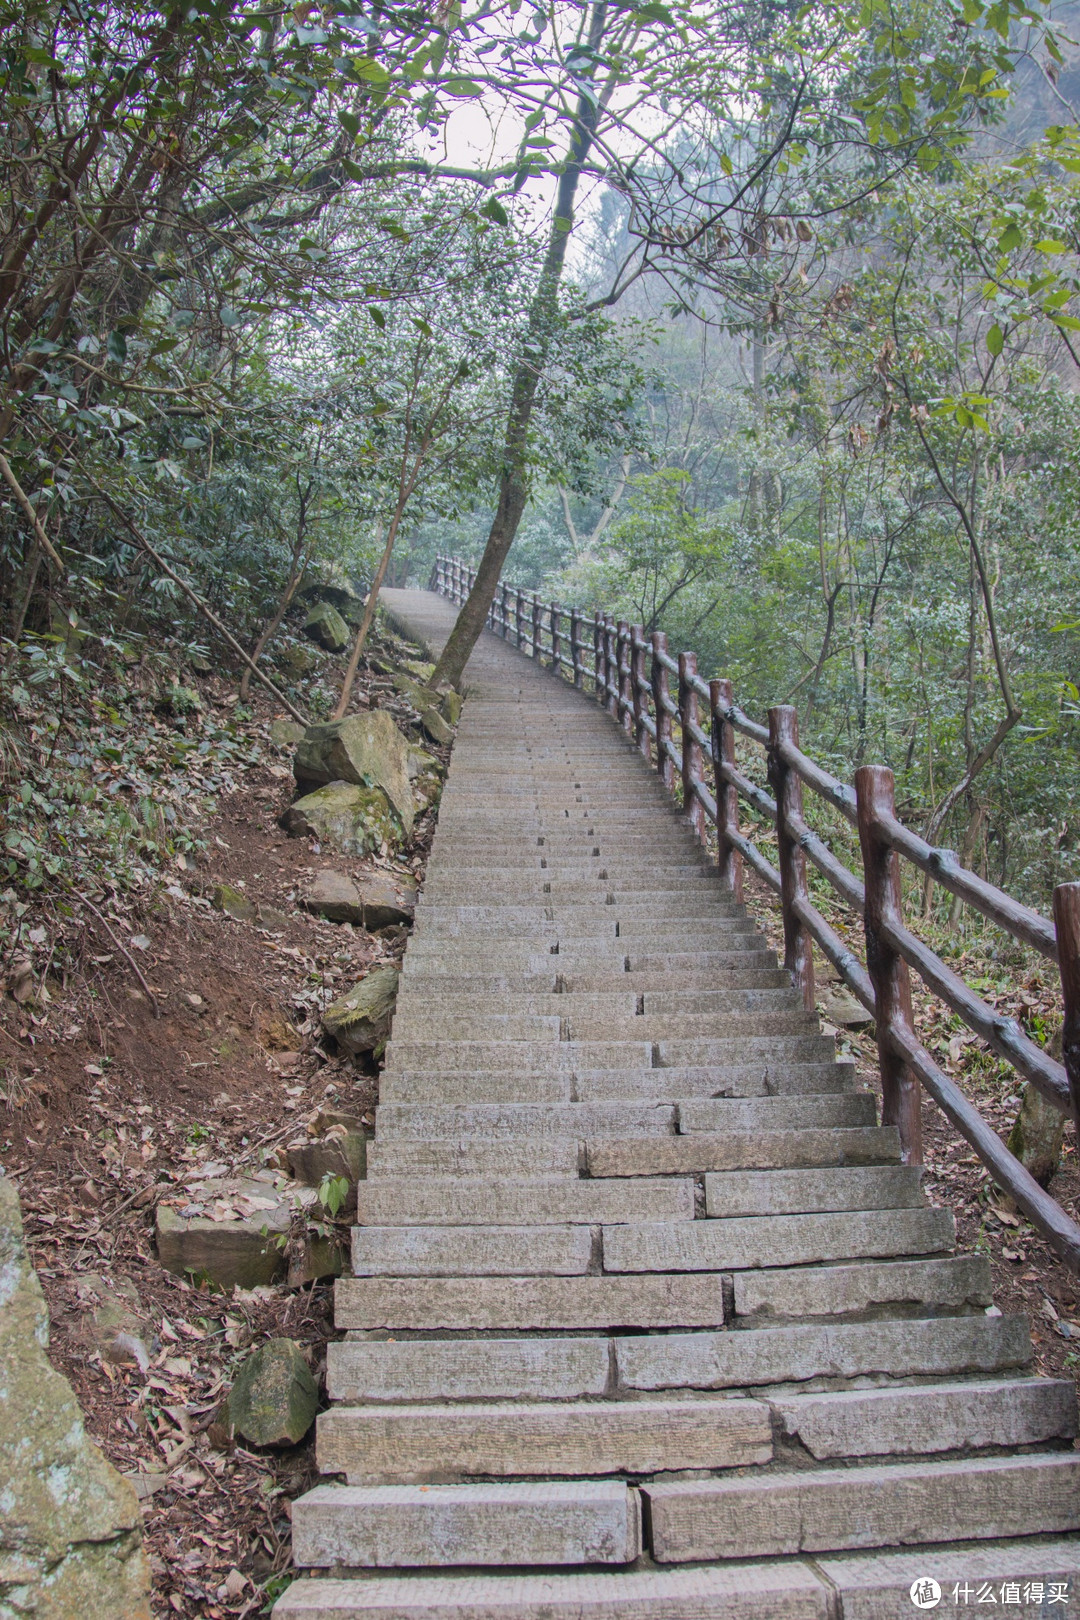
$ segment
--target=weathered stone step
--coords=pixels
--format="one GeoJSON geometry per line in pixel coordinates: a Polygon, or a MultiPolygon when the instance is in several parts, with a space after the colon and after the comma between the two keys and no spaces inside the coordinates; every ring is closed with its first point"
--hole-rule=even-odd
{"type": "MultiPolygon", "coordinates": [[[[895,1209],[924,1206],[920,1167],[899,1165],[884,1167],[846,1167],[826,1169],[780,1169],[769,1171],[730,1171],[705,1175],[706,1215],[717,1218],[814,1213],[850,1210],[895,1209]]],[[[657,1186],[655,1179],[641,1183],[646,1187],[657,1186]]]]}
{"type": "Polygon", "coordinates": [[[759,1474],[740,1479],[652,1484],[642,1487],[650,1506],[652,1552],[659,1562],[678,1562],[894,1545],[924,1544],[967,1538],[995,1538],[1070,1531],[1080,1527],[1080,1456],[1047,1454],[799,1472],[792,1474],[759,1474]]]}
{"type": "Polygon", "coordinates": [[[533,1141],[488,1141],[472,1139],[457,1141],[378,1141],[368,1143],[366,1159],[368,1180],[407,1176],[512,1176],[577,1175],[581,1164],[582,1146],[574,1137],[552,1137],[533,1141]]]}
{"type": "MultiPolygon", "coordinates": [[[[671,1178],[614,1180],[486,1179],[482,1183],[455,1178],[416,1178],[359,1183],[357,1189],[357,1219],[359,1226],[474,1225],[501,1226],[535,1226],[552,1223],[599,1224],[634,1220],[689,1221],[694,1219],[694,1185],[689,1178],[671,1178]]],[[[918,1174],[915,1170],[913,1187],[918,1192],[918,1174]]]]}
{"type": "Polygon", "coordinates": [[[472,987],[466,978],[453,992],[443,989],[436,978],[406,972],[402,977],[395,1012],[395,1030],[406,1011],[412,1018],[423,1009],[433,1022],[495,1013],[501,1016],[570,1019],[572,1029],[577,1020],[597,1015],[625,1019],[677,1015],[682,1007],[689,1013],[712,1010],[722,1015],[744,1017],[761,1012],[770,1015],[795,1009],[796,993],[789,984],[772,987],[726,987],[705,992],[685,991],[638,992],[628,981],[633,975],[612,973],[609,989],[582,993],[571,985],[561,991],[554,991],[555,974],[548,989],[514,989],[512,1007],[504,1000],[493,1009],[490,989],[472,987]],[[705,999],[714,1004],[711,1009],[703,1006],[705,999]]]}
{"type": "Polygon", "coordinates": [[[795,1008],[763,1008],[725,1013],[698,1013],[646,1016],[618,1008],[611,1011],[535,1013],[489,1009],[463,1009],[443,1012],[430,1006],[421,995],[413,994],[395,1011],[393,1033],[395,1042],[454,1041],[487,1041],[599,1043],[627,1041],[657,1043],[677,1039],[711,1039],[761,1041],[793,1036],[820,1037],[817,1018],[795,1008]]]}
{"type": "Polygon", "coordinates": [[[303,1567],[363,1566],[368,1568],[527,1565],[625,1564],[634,1560],[640,1552],[640,1517],[637,1497],[623,1482],[581,1482],[565,1483],[476,1484],[452,1486],[319,1486],[293,1503],[292,1530],[294,1558],[303,1567]]]}
{"type": "Polygon", "coordinates": [[[603,1228],[604,1270],[611,1272],[737,1270],[868,1257],[897,1257],[952,1250],[955,1238],[955,1218],[950,1210],[925,1208],[704,1220],[687,1223],[647,1223],[603,1228]]]}
{"type": "Polygon", "coordinates": [[[550,1106],[526,1104],[380,1104],[376,1121],[377,1141],[409,1139],[432,1140],[449,1138],[462,1139],[478,1136],[489,1140],[517,1137],[573,1137],[581,1140],[587,1137],[673,1134],[677,1112],[672,1104],[604,1103],[573,1103],[550,1106]]]}
{"type": "Polygon", "coordinates": [[[456,1406],[335,1407],[319,1417],[318,1448],[320,1468],[327,1473],[346,1473],[351,1484],[383,1479],[411,1483],[463,1477],[593,1476],[614,1473],[648,1474],[689,1469],[715,1469],[768,1463],[773,1455],[770,1410],[764,1403],[743,1399],[705,1398],[693,1401],[654,1400],[610,1402],[468,1404],[456,1406]]]}
{"type": "Polygon", "coordinates": [[[863,1322],[815,1323],[715,1332],[651,1334],[615,1339],[620,1384],[634,1390],[753,1388],[818,1379],[874,1375],[896,1377],[995,1372],[1029,1365],[1032,1353],[1026,1317],[945,1316],[927,1319],[908,1318],[863,1322]]]}
{"type": "Polygon", "coordinates": [[[405,1403],[434,1401],[509,1400],[558,1401],[606,1394],[610,1377],[610,1339],[603,1337],[536,1338],[482,1339],[381,1340],[336,1342],[326,1347],[335,1397],[340,1401],[405,1403]]]}
{"type": "Polygon", "coordinates": [[[677,1102],[698,1097],[762,1097],[776,1093],[788,1097],[842,1092],[850,1085],[853,1073],[850,1066],[833,1063],[797,1063],[777,1062],[737,1065],[606,1068],[592,1070],[560,1069],[557,1051],[545,1065],[541,1049],[537,1049],[533,1061],[544,1066],[538,1069],[480,1068],[460,1067],[448,1074],[443,1068],[385,1071],[381,1089],[383,1103],[490,1103],[507,1102],[556,1103],[648,1100],[677,1102]]]}
{"type": "MultiPolygon", "coordinates": [[[[964,1593],[974,1592],[973,1604],[985,1599],[988,1585],[993,1595],[997,1620],[1032,1620],[1047,1602],[1054,1604],[1043,1613],[1068,1615],[1068,1606],[1059,1607],[1053,1592],[1064,1587],[1074,1603],[1080,1582],[1080,1541],[1023,1539],[998,1542],[965,1543],[958,1546],[934,1546],[929,1556],[946,1606],[956,1594],[958,1611],[968,1604],[964,1593]]],[[[911,1588],[928,1575],[926,1550],[826,1556],[815,1560],[815,1565],[842,1596],[844,1620],[906,1620],[918,1614],[911,1601],[911,1588]]]]}
{"type": "Polygon", "coordinates": [[[712,1273],[644,1276],[377,1278],[342,1277],[335,1286],[335,1318],[337,1327],[348,1330],[547,1330],[716,1327],[724,1325],[723,1291],[720,1277],[712,1273]]]}
{"type": "Polygon", "coordinates": [[[734,1277],[734,1302],[736,1315],[753,1327],[772,1320],[792,1320],[810,1317],[854,1315],[883,1308],[901,1311],[915,1306],[948,1311],[983,1310],[992,1303],[989,1261],[983,1256],[957,1255],[939,1259],[864,1261],[849,1264],[737,1272],[734,1277]]]}
{"type": "MultiPolygon", "coordinates": [[[[900,1163],[899,1135],[896,1127],[870,1127],[745,1131],[711,1135],[701,1133],[651,1140],[636,1139],[589,1142],[585,1144],[587,1172],[593,1177],[673,1174],[749,1170],[772,1170],[802,1167],[900,1163]]],[[[369,1177],[372,1172],[369,1148],[369,1177]]]]}
{"type": "Polygon", "coordinates": [[[578,909],[565,908],[561,913],[549,907],[491,908],[487,914],[471,907],[477,914],[463,915],[442,907],[418,914],[413,937],[419,941],[454,940],[477,945],[502,938],[519,939],[527,929],[529,937],[540,939],[546,936],[574,942],[623,940],[625,950],[642,943],[669,939],[684,941],[690,933],[703,949],[742,939],[765,943],[756,925],[744,919],[714,915],[690,915],[653,919],[646,917],[620,915],[615,907],[599,905],[578,909]]]}
{"type": "MultiPolygon", "coordinates": [[[[567,1573],[540,1575],[407,1576],[369,1579],[360,1586],[354,1580],[302,1579],[293,1583],[274,1606],[274,1620],[439,1620],[767,1620],[830,1620],[830,1589],[805,1565],[786,1562],[687,1569],[644,1569],[615,1574],[567,1573]]],[[[861,1610],[852,1620],[895,1620],[895,1611],[861,1610]]],[[[884,1588],[890,1595],[901,1590],[893,1580],[884,1588]]],[[[851,1579],[871,1580],[860,1567],[851,1579]]]]}
{"type": "Polygon", "coordinates": [[[785,1129],[792,1130],[876,1125],[877,1119],[877,1102],[869,1092],[852,1092],[834,1096],[775,1096],[739,1099],[688,1100],[680,1103],[678,1113],[680,1131],[684,1133],[717,1133],[785,1129]]]}
{"type": "Polygon", "coordinates": [[[593,1249],[589,1227],[572,1225],[479,1227],[451,1226],[365,1226],[352,1229],[352,1269],[355,1276],[455,1276],[582,1275],[588,1270],[593,1249]]]}
{"type": "Polygon", "coordinates": [[[1077,1402],[1075,1386],[1069,1381],[1046,1378],[1002,1378],[864,1390],[816,1393],[773,1398],[770,1402],[784,1436],[801,1444],[815,1459],[920,1454],[992,1447],[1029,1446],[1073,1438],[1077,1432],[1077,1402]]]}
{"type": "Polygon", "coordinates": [[[510,1067],[516,1072],[548,1064],[566,1070],[657,1068],[731,1063],[746,1064],[755,1061],[824,1064],[836,1059],[833,1038],[812,1034],[651,1041],[645,1040],[551,1040],[551,1051],[537,1051],[539,1043],[513,1040],[393,1038],[388,1051],[387,1072],[406,1070],[443,1070],[449,1073],[510,1067]]]}

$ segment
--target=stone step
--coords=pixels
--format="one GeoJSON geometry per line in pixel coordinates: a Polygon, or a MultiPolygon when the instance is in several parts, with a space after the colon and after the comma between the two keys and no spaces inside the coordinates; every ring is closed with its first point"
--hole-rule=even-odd
{"type": "MultiPolygon", "coordinates": [[[[1057,1613],[1067,1617],[1068,1606],[1058,1606],[1063,1590],[1074,1604],[1080,1587],[1080,1541],[1025,1538],[1021,1540],[970,1542],[957,1546],[934,1546],[930,1558],[933,1576],[943,1595],[943,1602],[958,1611],[969,1604],[981,1606],[992,1595],[998,1620],[1030,1620],[1037,1615],[1057,1613]]],[[[926,1581],[928,1557],[925,1550],[827,1556],[815,1560],[815,1566],[842,1597],[844,1620],[890,1620],[917,1615],[909,1594],[916,1583],[926,1581]]]]}
{"type": "Polygon", "coordinates": [[[679,1132],[715,1134],[728,1132],[817,1129],[877,1125],[877,1105],[875,1097],[869,1092],[854,1092],[833,1096],[776,1096],[741,1099],[688,1100],[680,1103],[678,1113],[679,1132]]]}
{"type": "Polygon", "coordinates": [[[582,1157],[582,1145],[572,1137],[552,1137],[538,1140],[489,1141],[470,1139],[455,1141],[381,1141],[368,1143],[366,1159],[368,1180],[408,1176],[511,1176],[534,1177],[550,1175],[578,1176],[582,1157]]]}
{"type": "Polygon", "coordinates": [[[472,1476],[499,1478],[518,1476],[572,1477],[624,1473],[639,1475],[688,1469],[706,1470],[764,1464],[774,1456],[770,1412],[764,1403],[743,1399],[705,1398],[698,1400],[651,1400],[616,1402],[519,1403],[381,1407],[337,1406],[319,1416],[318,1459],[323,1472],[347,1474],[350,1484],[385,1480],[406,1483],[435,1482],[472,1476]]]}
{"type": "MultiPolygon", "coordinates": [[[[667,1178],[615,1180],[510,1179],[414,1178],[357,1184],[357,1223],[362,1227],[482,1225],[486,1226],[534,1226],[569,1223],[589,1225],[637,1220],[686,1221],[694,1220],[694,1186],[691,1178],[667,1178]]],[[[914,1195],[918,1195],[918,1171],[904,1171],[911,1181],[914,1195]]]]}
{"type": "MultiPolygon", "coordinates": [[[[705,1175],[706,1215],[717,1218],[815,1213],[850,1210],[893,1209],[924,1206],[920,1167],[899,1165],[884,1167],[846,1167],[827,1169],[780,1169],[769,1171],[730,1171],[705,1175]]],[[[642,1182],[643,1186],[656,1187],[656,1180],[642,1182]]]]}
{"type": "Polygon", "coordinates": [[[608,970],[560,971],[556,959],[546,958],[543,971],[470,972],[467,963],[443,963],[448,972],[437,971],[435,962],[421,963],[406,954],[398,997],[424,996],[451,1002],[458,997],[475,997],[478,1002],[495,997],[513,997],[527,1004],[535,1000],[535,1011],[549,1012],[563,995],[608,996],[635,1001],[659,982],[673,990],[723,987],[715,993],[729,996],[734,1004],[745,996],[790,995],[790,976],[782,969],[766,967],[745,969],[731,967],[686,974],[644,974],[627,972],[622,958],[608,970]]]}
{"type": "Polygon", "coordinates": [[[321,1485],[293,1503],[292,1532],[294,1560],[303,1567],[363,1566],[369,1568],[525,1565],[627,1564],[640,1552],[640,1516],[637,1495],[620,1481],[368,1487],[321,1485]]]}
{"type": "Polygon", "coordinates": [[[577,1014],[570,1011],[541,1014],[487,1010],[438,1011],[426,1004],[423,997],[412,993],[404,1006],[394,1010],[393,1037],[396,1042],[455,1041],[510,1041],[544,1045],[559,1042],[581,1043],[632,1042],[666,1043],[673,1038],[711,1038],[757,1042],[797,1036],[819,1036],[817,1018],[792,1008],[756,1009],[726,1013],[649,1016],[636,1015],[633,1010],[577,1014]]]}
{"type": "MultiPolygon", "coordinates": [[[[669,1138],[597,1141],[585,1143],[585,1163],[591,1177],[617,1177],[748,1170],[765,1171],[803,1167],[900,1163],[899,1135],[896,1127],[870,1127],[745,1131],[711,1135],[699,1133],[669,1138]]],[[[368,1175],[372,1174],[369,1148],[368,1175]]]]}
{"type": "Polygon", "coordinates": [[[476,1136],[489,1140],[517,1137],[540,1138],[657,1135],[674,1134],[676,1115],[673,1104],[605,1103],[573,1103],[551,1106],[524,1104],[382,1104],[376,1118],[377,1141],[402,1140],[466,1139],[476,1136]]]}
{"type": "Polygon", "coordinates": [[[650,1334],[615,1339],[619,1381],[625,1388],[639,1390],[754,1388],[825,1378],[942,1376],[954,1374],[995,1372],[1030,1365],[1032,1354],[1027,1319],[1019,1316],[970,1316],[817,1323],[713,1332],[650,1334]]]}
{"type": "Polygon", "coordinates": [[[332,1382],[337,1400],[348,1402],[508,1401],[512,1400],[559,1401],[606,1394],[610,1380],[611,1341],[605,1337],[529,1338],[495,1339],[485,1337],[468,1339],[378,1340],[337,1342],[327,1346],[328,1366],[333,1365],[332,1382]]]}
{"type": "MultiPolygon", "coordinates": [[[[698,1097],[760,1097],[778,1093],[786,1097],[844,1092],[854,1079],[852,1066],[835,1063],[795,1063],[777,1062],[737,1065],[606,1068],[592,1070],[560,1069],[557,1055],[542,1068],[460,1068],[449,1075],[442,1069],[399,1070],[391,1066],[384,1073],[380,1091],[383,1104],[528,1102],[549,1103],[624,1101],[680,1102],[698,1097]]],[[[540,1051],[533,1061],[544,1062],[540,1051]]]]}
{"type": "Polygon", "coordinates": [[[448,1276],[583,1275],[589,1268],[592,1256],[591,1228],[566,1224],[534,1226],[357,1226],[352,1233],[352,1271],[355,1276],[448,1276]]]}
{"type": "Polygon", "coordinates": [[[859,1258],[887,1258],[950,1251],[955,1242],[955,1219],[951,1211],[931,1208],[699,1220],[689,1223],[648,1223],[610,1226],[603,1228],[603,1268],[610,1273],[738,1270],[859,1258]]]}
{"type": "Polygon", "coordinates": [[[534,974],[551,972],[588,987],[588,980],[596,975],[605,986],[614,972],[638,976],[643,986],[690,983],[692,974],[705,974],[709,982],[726,982],[721,975],[745,972],[779,972],[775,952],[758,945],[748,936],[741,936],[727,949],[660,956],[628,950],[619,940],[596,941],[580,950],[573,941],[552,949],[553,941],[539,941],[531,937],[491,944],[474,942],[466,951],[447,951],[440,942],[410,939],[405,971],[418,976],[457,978],[465,971],[474,974],[517,972],[534,974]]]}
{"type": "Polygon", "coordinates": [[[722,1280],[715,1273],[645,1276],[374,1278],[341,1277],[335,1285],[335,1318],[338,1328],[349,1330],[476,1331],[534,1329],[548,1331],[595,1329],[718,1327],[724,1324],[722,1280]]]}
{"type": "Polygon", "coordinates": [[[444,1069],[450,1072],[511,1068],[516,1072],[546,1065],[562,1069],[701,1067],[710,1064],[770,1062],[825,1064],[835,1062],[835,1047],[832,1037],[800,1034],[794,1035],[659,1041],[633,1040],[588,1041],[552,1040],[547,1051],[538,1051],[539,1043],[519,1041],[392,1038],[388,1052],[387,1071],[444,1069]]]}
{"type": "MultiPolygon", "coordinates": [[[[832,1620],[830,1589],[805,1565],[785,1562],[686,1569],[647,1569],[616,1573],[558,1573],[534,1575],[407,1576],[364,1580],[302,1579],[294,1582],[275,1603],[273,1620],[439,1620],[766,1620],[832,1620]]],[[[857,1620],[895,1620],[895,1612],[877,1608],[858,1613],[857,1620]]],[[[891,1581],[885,1589],[890,1595],[900,1589],[891,1581]]],[[[1069,1567],[1059,1559],[1053,1569],[1069,1567]]]]}
{"type": "Polygon", "coordinates": [[[918,1260],[864,1260],[849,1264],[737,1272],[734,1277],[734,1306],[737,1316],[753,1327],[769,1321],[852,1315],[884,1309],[898,1311],[925,1306],[937,1311],[985,1310],[992,1302],[989,1262],[984,1256],[958,1255],[940,1259],[918,1260]]]}
{"type": "Polygon", "coordinates": [[[740,1479],[650,1484],[642,1488],[650,1509],[652,1553],[659,1562],[675,1562],[928,1543],[970,1538],[996,1538],[1072,1531],[1080,1526],[1080,1456],[1045,1454],[936,1463],[913,1463],[755,1475],[740,1479]]]}
{"type": "MultiPolygon", "coordinates": [[[[516,1017],[569,1018],[573,1027],[576,1020],[595,1015],[631,1019],[640,1016],[672,1016],[683,1004],[690,1013],[698,1002],[708,999],[722,1015],[745,1017],[760,1012],[770,1015],[795,1009],[797,997],[790,984],[774,987],[730,987],[700,991],[637,992],[626,980],[633,976],[623,973],[612,975],[609,989],[581,993],[572,984],[560,991],[554,990],[555,974],[548,988],[531,990],[523,988],[513,991],[512,1012],[516,1017]]],[[[403,973],[395,1010],[395,1028],[404,1011],[412,1015],[424,1009],[434,1021],[489,1013],[492,1009],[491,989],[471,987],[466,979],[458,989],[448,992],[428,977],[403,973]]],[[[507,1001],[503,1001],[497,1012],[507,1016],[507,1001]]]]}
{"type": "Polygon", "coordinates": [[[816,1459],[938,1453],[992,1447],[1030,1446],[1074,1438],[1077,1433],[1077,1396],[1072,1381],[1037,1378],[1004,1378],[774,1397],[770,1404],[784,1436],[805,1448],[816,1459]]]}

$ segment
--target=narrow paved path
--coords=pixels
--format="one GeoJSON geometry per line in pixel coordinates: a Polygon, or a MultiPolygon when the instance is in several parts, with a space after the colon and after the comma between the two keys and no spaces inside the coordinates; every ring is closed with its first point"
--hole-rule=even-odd
{"type": "MultiPolygon", "coordinates": [[[[762,1620],[888,1620],[917,1613],[910,1583],[933,1576],[948,1614],[992,1590],[995,1615],[1080,1610],[1080,1465],[1072,1384],[1031,1377],[1027,1321],[991,1312],[987,1260],[955,1253],[952,1213],[926,1205],[916,1170],[899,1165],[897,1140],[797,999],[754,923],[732,901],[648,766],[598,706],[487,634],[468,668],[468,694],[403,979],[347,1278],[337,1285],[337,1320],[348,1336],[329,1350],[330,1411],[319,1420],[319,1466],[349,1483],[321,1485],[293,1506],[294,1558],[308,1571],[275,1606],[277,1620],[762,1620]],[[1071,1605],[1048,1606],[1052,1582],[1074,1582],[1071,1605]]],[[[394,592],[389,601],[413,632],[441,645],[454,609],[429,593],[394,592]]]]}

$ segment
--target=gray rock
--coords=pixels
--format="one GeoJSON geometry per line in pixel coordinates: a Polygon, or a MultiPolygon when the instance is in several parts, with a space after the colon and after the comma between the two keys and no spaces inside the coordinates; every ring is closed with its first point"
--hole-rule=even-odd
{"type": "Polygon", "coordinates": [[[79,1304],[83,1312],[79,1336],[113,1364],[136,1364],[145,1372],[150,1360],[147,1324],[138,1293],[131,1281],[122,1277],[105,1278],[94,1274],[79,1274],[76,1281],[79,1304]]]}
{"type": "Polygon", "coordinates": [[[272,744],[278,747],[289,747],[294,746],[302,740],[306,728],[296,721],[286,718],[279,718],[271,722],[269,729],[269,738],[272,744]]]}
{"type": "Polygon", "coordinates": [[[443,714],[450,724],[456,727],[459,720],[463,703],[463,699],[459,693],[451,689],[443,694],[439,707],[443,714]]]}
{"type": "Polygon", "coordinates": [[[349,1130],[339,1126],[331,1129],[325,1136],[290,1143],[286,1149],[290,1171],[294,1179],[304,1185],[318,1188],[325,1176],[344,1177],[353,1185],[364,1176],[366,1157],[366,1139],[359,1130],[349,1130]]]}
{"type": "Polygon", "coordinates": [[[308,895],[300,902],[305,909],[330,921],[362,924],[364,920],[363,905],[358,891],[352,880],[345,875],[329,868],[316,873],[308,895]]]}
{"type": "Polygon", "coordinates": [[[433,705],[423,709],[421,716],[421,722],[424,730],[431,740],[440,745],[449,745],[453,740],[454,733],[452,727],[433,705]]]}
{"type": "Polygon", "coordinates": [[[843,1028],[863,1028],[873,1024],[873,1015],[844,987],[830,989],[823,997],[820,1006],[823,1016],[832,1023],[843,1028]]]}
{"type": "Polygon", "coordinates": [[[206,1276],[224,1290],[237,1286],[247,1289],[277,1281],[285,1271],[285,1257],[278,1239],[286,1237],[290,1229],[295,1205],[278,1185],[261,1181],[229,1179],[202,1183],[197,1190],[179,1192],[172,1203],[159,1203],[156,1214],[156,1237],[159,1262],[176,1275],[206,1276]]]}
{"type": "Polygon", "coordinates": [[[364,787],[336,780],[296,800],[281,817],[281,825],[291,836],[311,836],[345,854],[362,855],[380,852],[383,846],[397,847],[402,839],[401,825],[382,789],[377,787],[364,787]]]}
{"type": "Polygon", "coordinates": [[[352,714],[341,720],[309,727],[297,749],[294,761],[294,775],[300,783],[330,783],[341,782],[381,788],[400,818],[406,834],[411,833],[415,812],[415,802],[408,778],[408,744],[389,714],[381,709],[364,713],[352,714]]]}
{"type": "Polygon", "coordinates": [[[345,1051],[354,1054],[374,1049],[388,1037],[397,995],[399,972],[394,966],[384,966],[369,974],[344,996],[331,1003],[323,1012],[323,1027],[345,1051]]]}
{"type": "Polygon", "coordinates": [[[415,914],[416,896],[415,887],[403,881],[396,881],[377,873],[362,878],[358,886],[363,908],[363,925],[370,930],[397,924],[410,924],[415,914]]]}
{"type": "Polygon", "coordinates": [[[255,1445],[299,1444],[313,1423],[318,1409],[318,1390],[302,1352],[294,1341],[276,1337],[261,1346],[245,1359],[228,1396],[227,1415],[232,1431],[255,1445]]]}
{"type": "Polygon", "coordinates": [[[47,1357],[48,1315],[41,1289],[26,1255],[17,1195],[13,1183],[0,1175],[0,1365],[3,1369],[3,1399],[0,1403],[0,1474],[4,1508],[0,1518],[0,1611],[13,1618],[32,1615],[34,1620],[150,1620],[150,1574],[141,1546],[141,1519],[136,1493],[88,1439],[79,1407],[68,1382],[53,1369],[47,1357]]]}
{"type": "Polygon", "coordinates": [[[349,627],[339,612],[327,602],[319,602],[309,612],[304,622],[303,631],[306,636],[332,653],[341,653],[350,643],[349,627]]]}

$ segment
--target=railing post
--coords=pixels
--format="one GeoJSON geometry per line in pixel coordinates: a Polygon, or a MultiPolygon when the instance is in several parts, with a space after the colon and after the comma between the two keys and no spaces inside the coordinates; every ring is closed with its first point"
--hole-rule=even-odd
{"type": "Polygon", "coordinates": [[[652,661],[651,680],[656,721],[657,769],[668,792],[673,792],[674,768],[665,745],[672,739],[672,719],[666,707],[670,697],[668,672],[660,660],[660,654],[667,654],[667,635],[656,630],[652,635],[652,661]]]}
{"type": "Polygon", "coordinates": [[[1074,1123],[1080,1133],[1080,883],[1072,882],[1056,886],[1053,895],[1053,916],[1057,938],[1059,969],[1064,1001],[1063,1060],[1069,1082],[1074,1123]]]}
{"type": "Polygon", "coordinates": [[[583,649],[580,637],[581,623],[581,616],[579,611],[575,606],[571,611],[570,636],[570,645],[571,665],[574,687],[580,690],[583,685],[583,662],[582,655],[583,649]]]}
{"type": "Polygon", "coordinates": [[[733,685],[729,679],[710,680],[711,748],[714,771],[717,807],[718,864],[721,879],[729,888],[737,903],[743,903],[743,856],[733,840],[738,834],[738,790],[722,777],[722,766],[735,766],[735,731],[726,714],[734,705],[733,685]]]}
{"type": "Polygon", "coordinates": [[[631,681],[630,648],[630,630],[627,621],[619,621],[617,628],[617,650],[619,697],[618,701],[620,722],[624,730],[629,734],[634,730],[633,691],[631,681]]]}
{"type": "Polygon", "coordinates": [[[606,644],[603,617],[598,610],[594,619],[593,637],[595,698],[603,705],[606,699],[607,668],[606,663],[606,644]]]}
{"type": "Polygon", "coordinates": [[[560,605],[556,602],[551,602],[549,611],[552,646],[552,667],[555,673],[561,676],[563,660],[561,622],[562,615],[560,605]]]}
{"type": "Polygon", "coordinates": [[[538,595],[534,592],[532,610],[532,628],[533,658],[539,664],[541,660],[541,625],[543,610],[538,595]]]}
{"type": "Polygon", "coordinates": [[[504,640],[509,640],[509,586],[504,582],[501,587],[500,600],[502,619],[501,633],[504,640]]]}
{"type": "Polygon", "coordinates": [[[778,861],[781,878],[781,897],[785,946],[784,965],[791,975],[794,987],[800,992],[805,1012],[813,1012],[816,1005],[811,937],[795,912],[795,900],[809,900],[804,850],[786,828],[789,817],[803,818],[802,781],[780,756],[779,746],[786,741],[798,746],[798,712],[792,705],[770,707],[768,715],[770,737],[768,775],[777,804],[778,861]]]}
{"type": "Polygon", "coordinates": [[[605,705],[611,716],[618,717],[618,669],[617,634],[614,617],[609,614],[604,614],[605,656],[605,705]]]}
{"type": "Polygon", "coordinates": [[[698,709],[697,694],[690,682],[690,677],[696,674],[696,653],[684,652],[678,656],[679,677],[678,702],[682,735],[682,764],[683,810],[699,840],[705,842],[705,819],[704,808],[694,792],[693,780],[702,781],[703,767],[701,746],[691,732],[698,722],[698,709]]]}
{"type": "Polygon", "coordinates": [[[645,642],[643,628],[639,625],[633,625],[630,634],[630,675],[635,741],[639,751],[646,761],[651,761],[651,740],[644,723],[648,715],[645,695],[648,685],[645,669],[645,642]]]}
{"type": "Polygon", "coordinates": [[[917,1080],[890,1047],[889,1029],[898,1026],[913,1030],[911,987],[907,964],[883,939],[882,923],[902,924],[899,858],[878,832],[880,817],[894,813],[894,778],[891,770],[883,766],[863,766],[855,772],[859,832],[864,868],[865,894],[865,929],[867,964],[875,995],[875,1018],[880,1069],[882,1076],[882,1124],[898,1126],[903,1163],[922,1164],[921,1096],[917,1080]]]}

